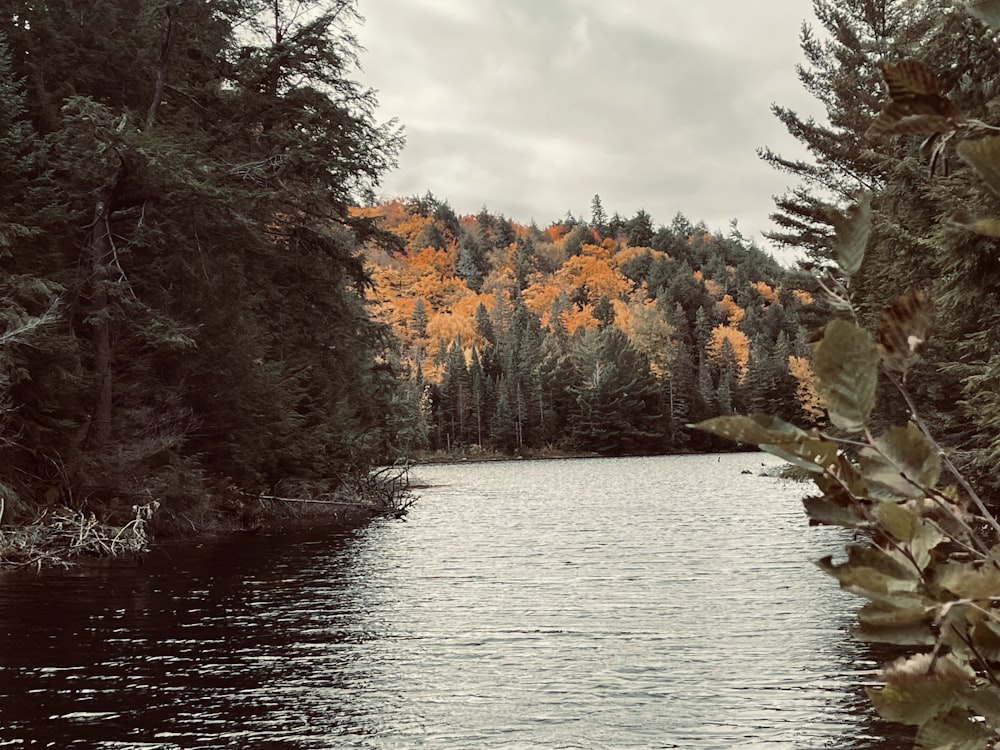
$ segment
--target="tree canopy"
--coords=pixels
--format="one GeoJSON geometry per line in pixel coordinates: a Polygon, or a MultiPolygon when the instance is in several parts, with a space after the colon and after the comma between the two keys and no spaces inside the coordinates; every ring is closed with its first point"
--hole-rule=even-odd
{"type": "Polygon", "coordinates": [[[357,250],[371,228],[348,212],[393,164],[402,140],[395,125],[375,120],[375,96],[352,80],[358,47],[350,31],[355,3],[280,0],[195,3],[120,0],[15,2],[0,10],[0,246],[0,279],[8,328],[29,319],[46,320],[46,336],[21,335],[5,342],[0,354],[10,399],[1,451],[10,508],[40,497],[125,507],[142,498],[159,497],[175,515],[217,486],[269,489],[289,477],[330,486],[385,453],[390,437],[384,423],[396,382],[386,357],[388,330],[370,318],[366,298],[371,283],[357,250]]]}

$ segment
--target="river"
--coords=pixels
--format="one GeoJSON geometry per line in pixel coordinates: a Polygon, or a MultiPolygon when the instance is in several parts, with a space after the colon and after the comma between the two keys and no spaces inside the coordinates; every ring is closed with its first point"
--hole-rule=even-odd
{"type": "Polygon", "coordinates": [[[808,527],[798,500],[807,487],[760,475],[775,460],[760,454],[506,462],[417,467],[412,479],[427,486],[405,522],[386,519],[354,531],[248,537],[213,543],[163,545],[143,565],[12,576],[0,581],[0,748],[228,749],[419,748],[470,750],[481,748],[774,748],[901,749],[908,746],[891,727],[874,719],[860,690],[880,656],[847,635],[855,602],[811,562],[842,547],[845,531],[808,527]]]}

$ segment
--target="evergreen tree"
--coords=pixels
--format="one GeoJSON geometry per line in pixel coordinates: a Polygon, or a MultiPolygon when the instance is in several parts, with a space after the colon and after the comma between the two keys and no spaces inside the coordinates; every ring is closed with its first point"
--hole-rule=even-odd
{"type": "Polygon", "coordinates": [[[619,328],[585,331],[574,343],[572,354],[576,376],[569,390],[577,398],[571,421],[571,439],[578,448],[604,454],[627,454],[659,451],[664,447],[665,433],[659,386],[651,372],[645,357],[639,354],[619,328]]]}
{"type": "Polygon", "coordinates": [[[426,337],[427,333],[428,316],[425,303],[422,298],[418,297],[414,305],[413,311],[409,320],[410,325],[415,335],[421,338],[426,337]]]}
{"type": "Polygon", "coordinates": [[[535,272],[537,264],[536,250],[533,240],[529,237],[525,237],[517,239],[513,260],[514,273],[520,290],[526,289],[528,283],[528,279],[531,274],[535,272]]]}
{"type": "Polygon", "coordinates": [[[455,269],[456,275],[464,280],[470,289],[477,292],[481,290],[484,278],[489,270],[489,264],[486,255],[478,241],[473,235],[465,234],[459,244],[455,269]]]}
{"type": "MultiPolygon", "coordinates": [[[[0,96],[9,98],[9,80],[24,80],[21,123],[32,122],[43,138],[26,170],[0,173],[0,196],[10,189],[48,209],[41,212],[21,202],[16,220],[0,217],[6,226],[20,226],[5,267],[9,280],[32,275],[50,290],[36,296],[35,306],[66,290],[66,332],[18,365],[26,377],[13,386],[35,425],[33,445],[18,470],[35,489],[55,484],[80,500],[105,496],[127,507],[151,494],[178,507],[204,494],[206,485],[228,477],[242,486],[264,488],[293,477],[329,487],[389,449],[385,415],[394,397],[393,373],[381,358],[387,350],[386,329],[370,320],[363,299],[370,285],[358,253],[358,238],[371,230],[347,211],[393,162],[399,142],[394,129],[374,122],[374,96],[349,79],[356,51],[353,2],[272,3],[265,12],[257,3],[171,3],[149,6],[130,0],[15,2],[0,12],[0,31],[9,40],[11,73],[0,71],[0,96]]],[[[4,143],[2,159],[24,154],[4,143]]],[[[0,137],[14,131],[0,120],[0,137]]]]}
{"type": "Polygon", "coordinates": [[[630,246],[637,247],[649,247],[653,244],[654,234],[652,218],[645,210],[640,209],[635,216],[627,222],[625,226],[627,242],[630,246]]]}
{"type": "Polygon", "coordinates": [[[607,224],[607,216],[605,212],[599,195],[595,194],[591,203],[591,226],[603,235],[607,224]]]}
{"type": "Polygon", "coordinates": [[[615,311],[610,299],[607,295],[602,295],[594,307],[593,311],[593,315],[599,322],[599,327],[606,328],[614,324],[615,318],[615,311]]]}

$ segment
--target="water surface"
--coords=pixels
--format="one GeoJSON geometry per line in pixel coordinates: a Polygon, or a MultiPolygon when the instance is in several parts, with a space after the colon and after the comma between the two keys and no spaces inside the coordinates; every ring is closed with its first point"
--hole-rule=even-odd
{"type": "Polygon", "coordinates": [[[841,547],[842,531],[808,528],[798,500],[806,487],[760,476],[765,455],[740,455],[485,463],[418,467],[413,478],[428,486],[406,521],[380,521],[356,532],[244,538],[213,544],[167,546],[141,567],[16,576],[0,583],[0,747],[156,748],[549,748],[903,748],[907,745],[869,711],[858,687],[880,657],[845,634],[855,602],[810,562],[841,547]]]}

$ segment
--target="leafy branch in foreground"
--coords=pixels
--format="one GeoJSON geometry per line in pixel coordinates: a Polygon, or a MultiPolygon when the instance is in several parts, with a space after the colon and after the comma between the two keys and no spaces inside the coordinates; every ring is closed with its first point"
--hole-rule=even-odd
{"type": "MultiPolygon", "coordinates": [[[[918,746],[925,748],[982,748],[1000,735],[1000,547],[994,546],[1000,526],[979,497],[932,438],[908,396],[903,379],[927,336],[932,309],[929,294],[913,289],[897,300],[882,316],[877,340],[855,323],[836,318],[826,325],[812,355],[817,387],[831,425],[829,430],[804,430],[769,415],[718,417],[696,425],[702,430],[740,442],[752,443],[808,471],[820,493],[803,501],[811,523],[840,526],[864,532],[867,542],[848,545],[846,561],[820,560],[819,565],[849,590],[869,600],[858,612],[857,636],[865,640],[919,648],[883,669],[883,685],[867,691],[883,718],[918,726],[918,746]],[[871,423],[880,374],[901,392],[911,408],[911,421],[876,435],[871,423]]],[[[843,253],[837,287],[847,290],[851,268],[857,268],[852,251],[843,253]]],[[[856,223],[868,221],[864,211],[854,213],[856,223]]]]}
{"type": "MultiPolygon", "coordinates": [[[[846,212],[830,212],[836,235],[833,257],[837,263],[821,281],[838,316],[821,329],[811,358],[818,391],[830,428],[805,430],[768,415],[721,417],[698,423],[698,429],[744,443],[753,443],[807,471],[820,492],[803,501],[811,524],[843,526],[858,532],[843,561],[825,557],[818,564],[844,588],[868,600],[859,610],[855,632],[860,639],[905,647],[904,654],[881,670],[879,686],[867,688],[872,703],[885,719],[916,726],[918,748],[945,750],[980,750],[1000,743],[1000,522],[931,434],[907,388],[907,376],[926,345],[934,315],[934,303],[928,290],[914,286],[890,304],[881,315],[875,336],[860,326],[851,293],[851,278],[861,271],[871,226],[871,196],[865,192],[846,212]],[[909,421],[880,432],[874,425],[873,414],[880,379],[901,395],[909,413],[909,421]]],[[[942,95],[934,74],[918,60],[883,66],[891,100],[868,135],[930,133],[938,144],[931,155],[933,167],[949,137],[995,128],[962,118],[942,95]]],[[[961,141],[956,152],[993,191],[1000,192],[1000,138],[961,141]]],[[[973,232],[999,236],[1000,219],[981,219],[966,228],[973,232]]]]}

